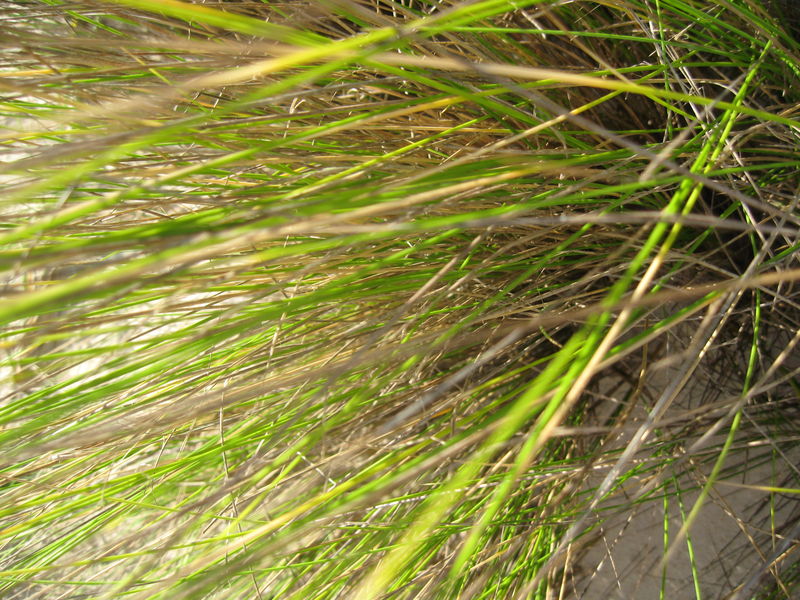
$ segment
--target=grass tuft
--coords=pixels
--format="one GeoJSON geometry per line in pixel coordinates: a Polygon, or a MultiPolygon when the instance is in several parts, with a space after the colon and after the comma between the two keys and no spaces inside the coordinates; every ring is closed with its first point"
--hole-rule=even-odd
{"type": "Polygon", "coordinates": [[[252,0],[8,0],[0,16],[0,182],[0,325],[0,597],[26,599],[308,599],[795,598],[799,592],[798,462],[800,171],[800,12],[785,0],[575,0],[330,0],[279,2],[252,0]]]}

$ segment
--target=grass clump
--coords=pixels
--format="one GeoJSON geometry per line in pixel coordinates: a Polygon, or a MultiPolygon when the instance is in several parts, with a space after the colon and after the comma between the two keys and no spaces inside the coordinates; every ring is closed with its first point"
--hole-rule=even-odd
{"type": "Polygon", "coordinates": [[[3,197],[0,256],[3,272],[0,436],[0,596],[7,598],[659,598],[792,598],[797,593],[798,321],[797,285],[800,55],[792,5],[748,0],[537,1],[359,0],[198,2],[194,1],[6,1],[2,16],[3,197]]]}

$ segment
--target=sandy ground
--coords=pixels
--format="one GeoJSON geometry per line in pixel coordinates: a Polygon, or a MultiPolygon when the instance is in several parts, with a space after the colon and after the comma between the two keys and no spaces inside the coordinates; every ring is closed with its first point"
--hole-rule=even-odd
{"type": "MultiPolygon", "coordinates": [[[[691,456],[685,451],[690,441],[676,447],[672,453],[678,460],[661,471],[661,480],[669,483],[666,503],[663,493],[637,504],[634,510],[615,510],[609,506],[594,513],[596,528],[588,534],[595,538],[578,562],[573,578],[573,595],[586,600],[727,599],[750,600],[756,590],[775,585],[775,575],[797,563],[800,496],[790,493],[770,494],[764,486],[796,486],[800,462],[800,444],[771,433],[759,440],[753,435],[739,437],[725,463],[686,539],[676,541],[678,533],[708,480],[728,430],[728,420],[705,450],[691,456]],[[672,554],[666,569],[662,563],[665,552],[665,531],[672,554]],[[736,597],[737,588],[750,582],[753,592],[736,597]],[[765,567],[780,553],[784,556],[770,570],[765,567]]],[[[669,418],[708,400],[709,382],[696,379],[689,383],[664,418],[669,418]]],[[[651,381],[652,392],[656,393],[674,377],[674,369],[667,369],[651,381]]],[[[630,499],[635,497],[652,479],[633,480],[627,488],[630,499]]],[[[596,487],[607,471],[601,469],[587,481],[587,490],[596,487]]],[[[638,408],[630,420],[635,426],[646,418],[645,408],[638,408]]],[[[742,428],[752,425],[746,414],[756,409],[746,405],[742,428]]],[[[794,599],[778,587],[776,598],[794,599]]],[[[797,402],[792,390],[786,390],[787,402],[797,402]]],[[[629,441],[630,435],[619,441],[620,447],[629,441]]],[[[645,451],[638,455],[645,460],[651,455],[645,451]]]]}

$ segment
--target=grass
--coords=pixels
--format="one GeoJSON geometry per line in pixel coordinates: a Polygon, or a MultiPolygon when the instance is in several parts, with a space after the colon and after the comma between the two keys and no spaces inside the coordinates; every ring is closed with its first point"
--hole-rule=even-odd
{"type": "Polygon", "coordinates": [[[538,1],[322,0],[313,2],[100,0],[6,2],[2,13],[0,261],[4,288],[0,306],[0,598],[304,598],[793,598],[798,591],[798,302],[800,36],[791,4],[753,0],[538,1]]]}

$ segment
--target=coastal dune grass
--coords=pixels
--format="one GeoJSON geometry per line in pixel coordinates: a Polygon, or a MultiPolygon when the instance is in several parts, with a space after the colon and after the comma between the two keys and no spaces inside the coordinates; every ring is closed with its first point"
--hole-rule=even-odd
{"type": "Polygon", "coordinates": [[[792,4],[754,0],[531,1],[527,0],[107,1],[5,1],[0,16],[0,117],[3,162],[0,166],[0,322],[0,598],[51,599],[606,598],[794,598],[800,589],[798,558],[799,309],[800,37],[792,4]],[[610,565],[623,562],[618,538],[643,511],[656,511],[656,526],[640,544],[657,545],[657,556],[630,560],[633,575],[614,569],[612,592],[603,587],[610,565]],[[710,543],[697,529],[714,509],[723,513],[733,537],[715,560],[702,558],[710,543]],[[738,490],[753,494],[746,510],[728,495],[738,490]]]}

